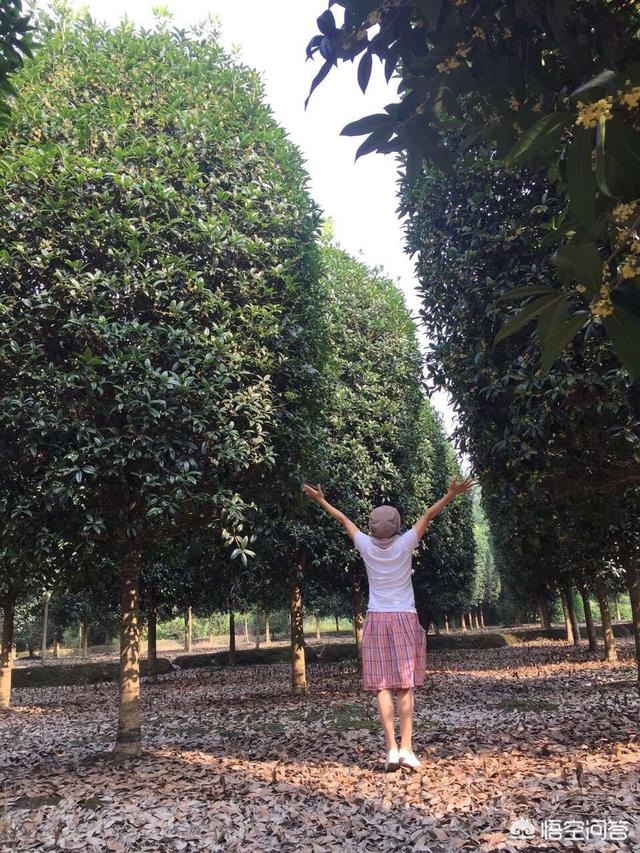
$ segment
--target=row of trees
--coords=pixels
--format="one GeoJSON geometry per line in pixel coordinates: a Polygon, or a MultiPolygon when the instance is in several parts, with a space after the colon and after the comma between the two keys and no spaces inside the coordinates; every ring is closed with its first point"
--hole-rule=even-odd
{"type": "Polygon", "coordinates": [[[637,6],[613,2],[515,2],[468,0],[382,3],[371,0],[344,0],[341,23],[329,9],[317,21],[321,32],[309,45],[310,56],[318,52],[326,59],[315,86],[334,64],[359,56],[359,84],[366,90],[373,56],[398,80],[399,102],[344,128],[346,135],[368,135],[357,154],[398,152],[402,165],[401,210],[407,217],[407,248],[416,257],[424,327],[428,339],[427,368],[435,386],[449,391],[459,416],[458,438],[480,476],[501,578],[526,611],[536,599],[544,622],[548,622],[549,597],[561,593],[571,635],[579,642],[571,589],[581,592],[592,647],[595,643],[587,595],[599,600],[607,658],[616,655],[606,595],[626,588],[631,600],[640,678],[640,405],[640,279],[636,257],[640,244],[637,212],[640,147],[637,6]],[[527,306],[514,315],[511,307],[525,299],[527,306]]]}
{"type": "MultiPolygon", "coordinates": [[[[164,25],[140,34],[126,21],[113,31],[97,26],[87,15],[39,19],[39,49],[17,77],[13,115],[0,140],[0,396],[2,548],[0,566],[3,630],[0,670],[0,704],[9,705],[15,604],[42,590],[66,592],[89,608],[119,606],[121,665],[117,751],[127,755],[140,752],[140,610],[147,619],[150,673],[154,673],[157,619],[172,609],[202,608],[233,613],[251,606],[266,611],[290,601],[294,690],[306,688],[301,600],[318,612],[320,598],[347,593],[360,619],[364,578],[347,540],[302,496],[303,479],[322,480],[332,498],[364,526],[371,506],[387,500],[398,505],[408,521],[441,493],[459,469],[438,419],[423,395],[420,357],[413,326],[393,283],[318,240],[319,213],[309,194],[300,155],[271,117],[257,75],[226,57],[212,29],[170,33],[164,25]]],[[[467,608],[474,593],[475,551],[470,502],[462,499],[434,524],[420,554],[415,580],[424,618],[467,608]]]]}

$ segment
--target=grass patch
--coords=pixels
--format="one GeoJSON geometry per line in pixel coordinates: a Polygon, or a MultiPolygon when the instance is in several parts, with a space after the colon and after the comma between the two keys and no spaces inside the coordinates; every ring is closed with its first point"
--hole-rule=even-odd
{"type": "MultiPolygon", "coordinates": [[[[241,666],[266,664],[271,665],[290,663],[290,646],[277,646],[258,649],[240,650],[236,652],[235,665],[241,666]]],[[[352,643],[336,643],[323,646],[314,645],[306,647],[306,663],[311,666],[316,663],[331,663],[356,660],[355,645],[352,643]]],[[[188,669],[201,667],[222,666],[228,666],[228,652],[218,652],[177,656],[174,660],[174,665],[181,669],[188,669]]]]}
{"type": "MultiPolygon", "coordinates": [[[[44,666],[22,667],[14,668],[12,674],[12,688],[63,686],[78,686],[117,681],[119,676],[119,663],[85,663],[44,666]]],[[[158,674],[165,674],[171,671],[172,667],[168,659],[160,658],[156,661],[158,674]]],[[[147,676],[147,663],[145,659],[140,662],[142,676],[147,676]]]]}
{"type": "Polygon", "coordinates": [[[28,796],[19,797],[11,806],[12,809],[32,809],[44,806],[57,806],[60,802],[62,798],[59,796],[51,793],[50,795],[28,796]]]}
{"type": "Polygon", "coordinates": [[[80,802],[80,807],[83,808],[88,809],[95,812],[96,811],[103,807],[103,802],[95,795],[80,802]]]}
{"type": "Polygon", "coordinates": [[[445,634],[433,635],[429,634],[427,638],[427,650],[431,650],[482,649],[498,648],[521,644],[521,639],[512,633],[502,632],[489,632],[480,634],[471,634],[449,635],[445,634]]]}
{"type": "MultiPolygon", "coordinates": [[[[521,629],[517,627],[507,629],[509,633],[524,641],[532,641],[545,639],[560,640],[566,639],[566,633],[564,627],[554,627],[550,629],[535,628],[533,629],[521,629]]],[[[613,625],[613,632],[615,637],[624,638],[633,636],[633,628],[630,622],[624,623],[617,623],[613,625]]],[[[594,630],[597,638],[602,638],[602,629],[600,625],[595,625],[594,630]]],[[[584,640],[588,640],[588,638],[585,626],[580,626],[580,635],[584,640]]]]}
{"type": "Polygon", "coordinates": [[[337,706],[331,708],[327,717],[327,725],[331,728],[342,730],[377,730],[379,727],[377,720],[369,718],[366,714],[364,708],[359,705],[350,703],[337,706]]]}
{"type": "Polygon", "coordinates": [[[557,710],[559,706],[556,704],[541,700],[534,700],[511,698],[507,698],[502,700],[498,703],[497,707],[503,710],[507,710],[528,711],[538,713],[557,710]]]}

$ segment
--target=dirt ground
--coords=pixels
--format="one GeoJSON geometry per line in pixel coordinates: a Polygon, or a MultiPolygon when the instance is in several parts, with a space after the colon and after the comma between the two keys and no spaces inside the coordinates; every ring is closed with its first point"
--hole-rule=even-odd
{"type": "Polygon", "coordinates": [[[196,669],[163,676],[157,685],[143,684],[145,755],[140,761],[117,765],[108,757],[117,719],[115,685],[15,690],[13,709],[0,715],[0,850],[195,851],[298,851],[311,853],[365,851],[549,850],[640,851],[640,708],[631,643],[619,641],[621,659],[616,665],[589,660],[588,651],[551,641],[501,649],[429,653],[426,684],[416,692],[415,750],[424,763],[418,772],[383,773],[384,750],[372,695],[362,693],[354,665],[310,665],[308,695],[292,697],[287,665],[196,669]]]}

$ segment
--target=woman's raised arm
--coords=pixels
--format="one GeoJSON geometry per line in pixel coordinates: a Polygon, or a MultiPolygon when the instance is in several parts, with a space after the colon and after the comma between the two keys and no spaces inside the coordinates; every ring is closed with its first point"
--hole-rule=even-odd
{"type": "Polygon", "coordinates": [[[439,514],[455,497],[468,491],[474,485],[471,477],[468,477],[459,483],[455,478],[451,483],[449,489],[445,496],[431,506],[418,520],[413,526],[415,532],[418,540],[422,538],[431,520],[439,514]]]}
{"type": "Polygon", "coordinates": [[[325,511],[342,524],[349,536],[353,539],[358,529],[354,523],[343,513],[334,507],[325,499],[321,486],[319,485],[315,488],[305,483],[303,487],[304,493],[319,504],[325,511]]]}

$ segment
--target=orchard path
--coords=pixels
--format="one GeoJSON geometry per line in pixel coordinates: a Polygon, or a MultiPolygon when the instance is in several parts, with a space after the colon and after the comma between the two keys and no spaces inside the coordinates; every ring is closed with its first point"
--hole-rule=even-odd
{"type": "Polygon", "coordinates": [[[116,685],[15,690],[13,710],[0,715],[0,780],[5,791],[0,811],[0,850],[192,851],[286,851],[305,852],[505,850],[640,850],[640,707],[630,642],[619,641],[619,663],[590,662],[586,651],[550,641],[495,650],[430,652],[425,686],[417,692],[416,750],[424,762],[419,773],[382,774],[383,751],[372,697],[360,692],[355,667],[342,664],[310,666],[310,690],[304,698],[289,695],[287,665],[197,669],[164,676],[157,685],[144,684],[145,755],[140,761],[117,766],[104,758],[116,727],[116,685]],[[542,820],[566,821],[573,818],[583,822],[577,832],[595,831],[589,821],[626,820],[626,841],[545,841],[539,833],[542,820]],[[509,826],[519,817],[532,820],[537,834],[529,841],[510,839],[509,826]]]}

